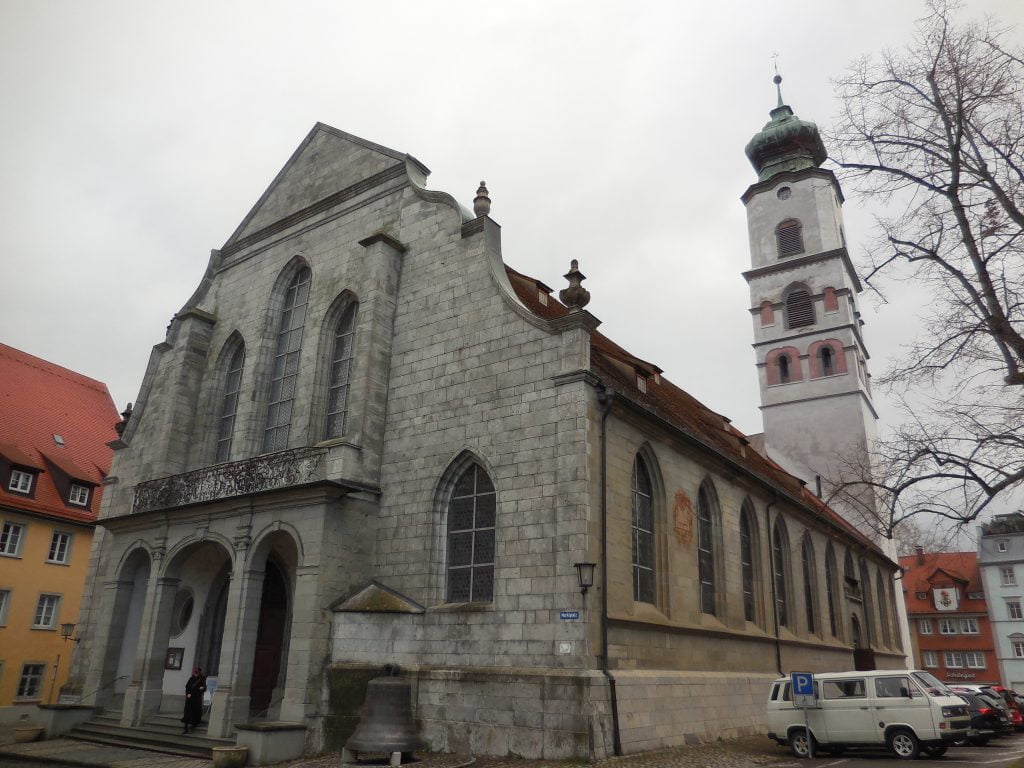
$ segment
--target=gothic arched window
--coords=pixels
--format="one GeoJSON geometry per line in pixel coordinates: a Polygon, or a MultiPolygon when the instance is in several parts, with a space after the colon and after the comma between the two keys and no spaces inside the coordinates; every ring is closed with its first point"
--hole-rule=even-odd
{"type": "Polygon", "coordinates": [[[219,415],[216,457],[217,463],[222,463],[230,460],[234,428],[245,358],[245,349],[244,344],[239,344],[229,363],[225,379],[223,396],[219,415]]]}
{"type": "Polygon", "coordinates": [[[455,603],[466,602],[488,602],[493,600],[496,510],[496,493],[493,483],[483,468],[474,462],[464,470],[456,482],[448,505],[447,524],[447,601],[455,603]]]}
{"type": "Polygon", "coordinates": [[[876,571],[876,585],[879,619],[879,625],[881,629],[881,638],[882,644],[888,647],[892,645],[892,641],[889,610],[887,604],[887,599],[885,585],[881,571],[876,571]]]}
{"type": "Polygon", "coordinates": [[[816,322],[813,301],[809,293],[802,288],[797,288],[789,292],[786,301],[786,328],[794,328],[812,325],[816,322]]]}
{"type": "Polygon", "coordinates": [[[355,326],[358,307],[357,302],[351,301],[341,315],[335,327],[333,349],[331,359],[327,415],[324,439],[343,437],[347,430],[348,402],[354,354],[355,326]]]}
{"type": "Polygon", "coordinates": [[[308,267],[301,267],[292,279],[286,291],[272,369],[270,391],[262,449],[264,453],[282,450],[287,448],[297,381],[301,347],[311,280],[311,273],[308,267]]]}
{"type": "Polygon", "coordinates": [[[716,530],[720,524],[717,519],[720,513],[716,494],[709,480],[699,488],[697,503],[697,519],[698,571],[700,590],[700,612],[717,615],[716,554],[716,530]]]}
{"type": "Polygon", "coordinates": [[[817,594],[816,567],[812,543],[809,534],[804,534],[802,545],[802,571],[804,591],[805,615],[808,632],[815,635],[818,631],[817,622],[817,594]]]}
{"type": "Polygon", "coordinates": [[[836,581],[836,572],[837,568],[836,564],[834,550],[830,541],[826,550],[825,569],[826,591],[830,634],[834,637],[839,637],[837,615],[838,595],[836,581]]]}
{"type": "Polygon", "coordinates": [[[781,222],[776,228],[776,234],[779,257],[784,257],[802,253],[804,249],[802,238],[802,230],[800,222],[793,219],[781,222]]]}
{"type": "Polygon", "coordinates": [[[788,539],[783,521],[779,519],[775,524],[772,534],[773,576],[775,591],[776,615],[777,621],[780,626],[790,627],[788,591],[790,582],[789,571],[788,539]]]}
{"type": "Polygon", "coordinates": [[[757,586],[760,580],[757,576],[757,528],[752,509],[746,502],[741,510],[740,521],[740,546],[741,578],[743,595],[744,617],[746,621],[757,622],[757,586]]]}
{"type": "Polygon", "coordinates": [[[635,458],[632,475],[632,558],[634,599],[639,602],[655,603],[655,559],[654,514],[650,474],[643,459],[639,455],[635,458]]]}

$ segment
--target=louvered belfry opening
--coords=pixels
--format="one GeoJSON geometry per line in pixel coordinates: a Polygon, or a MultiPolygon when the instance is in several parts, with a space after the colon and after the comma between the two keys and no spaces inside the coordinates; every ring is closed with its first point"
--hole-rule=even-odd
{"type": "Polygon", "coordinates": [[[799,222],[795,220],[787,220],[778,225],[776,229],[779,256],[784,257],[798,254],[804,251],[802,239],[801,226],[799,222]]]}
{"type": "Polygon", "coordinates": [[[786,307],[787,327],[792,328],[813,325],[815,321],[815,316],[813,302],[809,294],[804,289],[796,289],[789,294],[786,301],[786,307]]]}

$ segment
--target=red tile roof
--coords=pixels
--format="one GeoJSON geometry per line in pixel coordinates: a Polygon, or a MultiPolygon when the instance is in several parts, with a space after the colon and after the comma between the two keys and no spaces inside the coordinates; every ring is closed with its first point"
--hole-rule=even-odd
{"type": "Polygon", "coordinates": [[[899,562],[904,571],[903,582],[908,613],[936,613],[932,590],[944,586],[957,586],[960,590],[960,611],[986,613],[986,599],[969,599],[969,593],[983,593],[983,585],[977,561],[977,553],[972,551],[962,552],[917,554],[900,557],[899,562]],[[924,593],[926,598],[918,598],[916,593],[924,593]]]}
{"type": "MultiPolygon", "coordinates": [[[[713,411],[661,375],[662,368],[634,356],[599,331],[591,333],[591,371],[609,387],[624,394],[700,442],[750,471],[768,484],[794,497],[862,545],[878,553],[882,552],[873,542],[806,488],[800,480],[754,448],[746,436],[730,424],[727,418],[713,411]],[[640,390],[637,382],[638,375],[648,379],[645,393],[640,390]]],[[[546,304],[539,297],[551,291],[543,283],[506,266],[506,271],[519,299],[533,312],[548,320],[568,315],[569,310],[552,296],[546,296],[546,304]]]]}
{"type": "Polygon", "coordinates": [[[96,519],[101,496],[100,484],[110,468],[113,451],[106,445],[117,438],[114,426],[120,419],[106,386],[100,382],[0,343],[0,463],[38,470],[31,497],[9,491],[7,473],[0,480],[0,503],[3,507],[90,523],[96,519]],[[87,508],[67,504],[67,488],[69,479],[94,486],[87,508]],[[54,435],[63,437],[63,446],[56,442],[54,435]]]}

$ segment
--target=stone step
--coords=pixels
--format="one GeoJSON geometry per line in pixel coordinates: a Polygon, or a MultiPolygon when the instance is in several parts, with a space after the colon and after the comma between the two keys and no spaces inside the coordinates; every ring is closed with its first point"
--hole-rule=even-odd
{"type": "Polygon", "coordinates": [[[180,724],[176,730],[162,726],[134,728],[108,722],[101,722],[98,717],[73,729],[66,737],[79,740],[116,746],[131,747],[169,754],[207,759],[212,758],[212,746],[234,746],[233,740],[211,738],[199,733],[186,735],[182,734],[180,724]]]}

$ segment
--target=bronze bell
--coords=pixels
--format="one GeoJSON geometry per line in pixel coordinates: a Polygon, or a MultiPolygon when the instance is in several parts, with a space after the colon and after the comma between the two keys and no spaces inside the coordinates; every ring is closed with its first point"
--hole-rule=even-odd
{"type": "Polygon", "coordinates": [[[398,668],[390,665],[385,668],[385,676],[374,678],[369,682],[359,724],[356,730],[345,745],[345,750],[352,753],[365,752],[383,752],[392,754],[392,765],[396,764],[394,757],[400,752],[405,759],[411,759],[411,753],[425,745],[420,737],[412,715],[411,696],[411,685],[408,680],[397,677],[398,668]]]}

